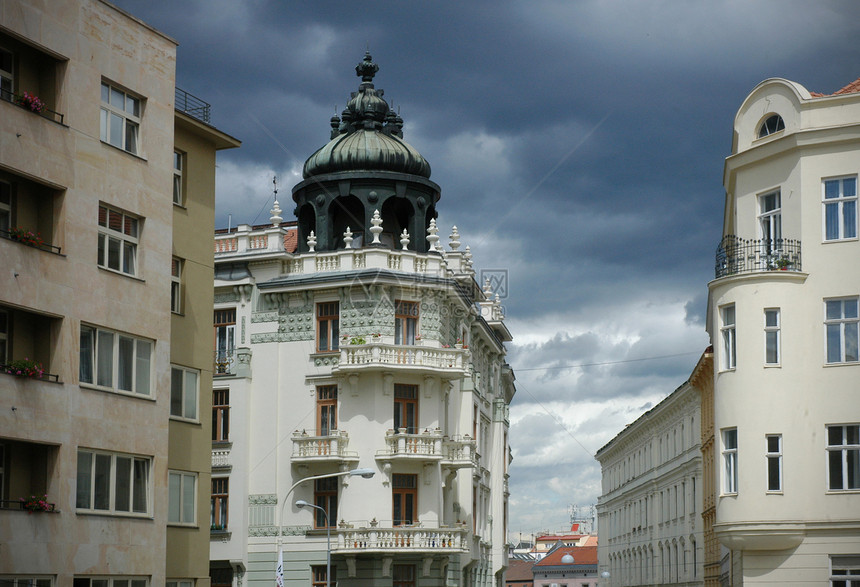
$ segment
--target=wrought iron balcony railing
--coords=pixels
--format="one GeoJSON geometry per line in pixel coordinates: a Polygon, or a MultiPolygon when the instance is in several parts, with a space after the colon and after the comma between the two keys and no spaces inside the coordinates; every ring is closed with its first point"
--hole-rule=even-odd
{"type": "Polygon", "coordinates": [[[801,272],[801,240],[789,239],[745,239],[730,235],[725,235],[716,250],[715,277],[719,278],[744,273],[781,270],[801,272]]]}
{"type": "Polygon", "coordinates": [[[43,105],[35,110],[22,101],[20,96],[13,93],[8,90],[0,89],[0,100],[12,103],[26,110],[33,112],[33,113],[58,123],[63,124],[64,122],[64,115],[48,108],[43,105]]]}

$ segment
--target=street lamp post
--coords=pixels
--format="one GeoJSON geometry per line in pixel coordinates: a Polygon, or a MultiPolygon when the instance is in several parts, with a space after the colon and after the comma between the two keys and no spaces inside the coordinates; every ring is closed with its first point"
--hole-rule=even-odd
{"type": "Polygon", "coordinates": [[[368,468],[357,468],[352,470],[311,476],[300,479],[291,486],[284,496],[281,506],[278,518],[278,529],[277,542],[278,552],[280,553],[282,545],[282,523],[286,504],[290,495],[297,486],[305,482],[310,481],[327,478],[349,476],[359,476],[366,479],[372,478],[376,472],[372,469],[368,468]]]}
{"type": "Polygon", "coordinates": [[[325,518],[326,523],[327,545],[326,583],[326,587],[330,587],[331,573],[331,553],[330,532],[331,524],[326,509],[320,506],[315,505],[303,500],[298,500],[295,505],[299,508],[308,507],[316,509],[322,512],[325,518]]]}

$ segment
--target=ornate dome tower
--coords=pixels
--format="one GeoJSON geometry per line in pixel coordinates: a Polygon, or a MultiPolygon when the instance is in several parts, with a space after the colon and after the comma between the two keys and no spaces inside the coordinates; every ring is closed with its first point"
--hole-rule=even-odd
{"type": "Polygon", "coordinates": [[[424,252],[428,251],[427,230],[431,219],[436,217],[435,205],[441,196],[439,186],[430,180],[430,166],[417,150],[403,140],[403,121],[382,97],[383,90],[374,88],[373,78],[379,68],[368,51],[355,70],[362,81],[339,118],[331,118],[331,140],[307,159],[303,171],[304,180],[293,188],[293,198],[297,206],[299,252],[308,251],[307,238],[311,231],[315,232],[318,252],[344,248],[344,233],[349,229],[353,236],[352,247],[369,245],[371,239],[368,231],[376,209],[380,212],[383,231],[379,238],[384,246],[395,248],[404,229],[409,233],[409,249],[424,252]]]}

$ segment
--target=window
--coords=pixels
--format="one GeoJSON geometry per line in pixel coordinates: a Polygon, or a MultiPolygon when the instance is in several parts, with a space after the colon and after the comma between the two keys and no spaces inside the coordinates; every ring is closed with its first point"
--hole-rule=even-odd
{"type": "Polygon", "coordinates": [[[229,478],[224,477],[222,478],[211,478],[211,497],[210,516],[211,530],[227,530],[228,526],[228,509],[229,487],[229,478]]]}
{"type": "Polygon", "coordinates": [[[736,366],[735,314],[735,305],[729,305],[720,309],[721,319],[722,319],[721,332],[723,344],[723,349],[722,366],[724,370],[734,369],[736,366]]]}
{"type": "Polygon", "coordinates": [[[778,254],[782,247],[781,220],[781,202],[780,191],[776,190],[759,196],[760,216],[759,214],[760,233],[762,241],[762,253],[767,256],[778,254]]]}
{"type": "Polygon", "coordinates": [[[229,374],[235,350],[234,344],[235,336],[236,312],[235,308],[214,310],[215,346],[216,346],[215,357],[215,374],[229,374]]]}
{"type": "Polygon", "coordinates": [[[393,564],[393,587],[415,587],[416,583],[416,569],[415,565],[401,564],[393,564]]]}
{"type": "Polygon", "coordinates": [[[828,488],[833,491],[854,490],[860,489],[860,425],[853,424],[851,425],[836,425],[827,427],[828,439],[827,449],[828,455],[828,477],[829,481],[828,488]]]}
{"type": "Polygon", "coordinates": [[[79,377],[80,383],[95,385],[103,388],[147,396],[151,395],[150,384],[151,377],[153,342],[124,334],[82,324],[80,338],[80,354],[79,377]]]}
{"type": "Polygon", "coordinates": [[[229,389],[213,390],[212,440],[215,442],[224,442],[229,441],[229,389]]]}
{"type": "MultiPolygon", "coordinates": [[[[327,583],[326,578],[327,569],[326,565],[315,565],[311,567],[312,569],[312,576],[313,578],[312,587],[326,587],[327,583]]],[[[336,567],[332,565],[331,570],[332,575],[330,583],[329,583],[331,587],[336,587],[336,567]]]]}
{"type": "Polygon", "coordinates": [[[782,492],[782,434],[771,434],[766,436],[767,481],[767,492],[782,492]]]}
{"type": "Polygon", "coordinates": [[[14,58],[13,53],[0,47],[0,99],[8,101],[12,101],[14,96],[14,77],[13,66],[14,58]]]}
{"type": "Polygon", "coordinates": [[[738,472],[737,468],[738,462],[737,428],[722,430],[724,471],[723,480],[723,494],[736,494],[738,491],[738,472]]]}
{"type": "Polygon", "coordinates": [[[12,225],[12,220],[11,216],[12,212],[12,206],[11,185],[6,182],[0,181],[0,231],[7,233],[9,232],[12,225]]]}
{"type": "Polygon", "coordinates": [[[785,129],[784,121],[781,116],[775,114],[768,117],[762,124],[759,129],[758,138],[762,138],[785,129]]]}
{"type": "Polygon", "coordinates": [[[416,434],[418,423],[418,387],[414,385],[395,384],[394,393],[394,430],[397,431],[404,428],[407,434],[416,434]]]}
{"type": "Polygon", "coordinates": [[[780,362],[780,311],[778,308],[764,309],[765,326],[764,324],[765,342],[765,364],[770,365],[778,365],[780,362]]]}
{"type": "Polygon", "coordinates": [[[190,579],[178,580],[180,579],[168,579],[165,583],[165,587],[194,587],[194,580],[190,579]]]}
{"type": "Polygon", "coordinates": [[[857,176],[823,180],[824,232],[824,240],[828,241],[853,238],[857,238],[857,176]]]}
{"type": "Polygon", "coordinates": [[[137,275],[136,260],[140,220],[136,217],[105,206],[99,206],[98,266],[132,276],[137,275]]]}
{"type": "Polygon", "coordinates": [[[393,526],[412,525],[417,521],[417,475],[413,474],[392,474],[392,481],[393,513],[393,526]]]}
{"type": "Polygon", "coordinates": [[[171,391],[170,416],[196,421],[198,418],[198,383],[199,375],[198,371],[175,366],[171,368],[171,391]]]}
{"type": "Polygon", "coordinates": [[[122,90],[102,81],[101,88],[100,136],[102,141],[134,154],[138,154],[138,139],[141,109],[141,100],[122,90]]]}
{"type": "Polygon", "coordinates": [[[831,587],[860,587],[860,555],[845,555],[839,556],[831,554],[830,561],[831,574],[829,583],[831,587]]]}
{"type": "Polygon", "coordinates": [[[858,362],[858,324],[860,320],[858,316],[858,297],[830,300],[825,300],[825,318],[827,363],[858,362]]]}
{"type": "Polygon", "coordinates": [[[73,582],[73,587],[148,587],[148,579],[141,577],[137,577],[120,576],[116,577],[74,577],[73,582]]]}
{"type": "Polygon", "coordinates": [[[182,277],[183,263],[182,259],[173,256],[171,264],[171,312],[179,314],[182,312],[182,277]]]}
{"type": "Polygon", "coordinates": [[[150,493],[150,479],[151,459],[146,457],[79,449],[77,455],[76,507],[78,511],[135,514],[151,514],[150,493]]]}
{"type": "Polygon", "coordinates": [[[0,583],[5,587],[51,587],[53,582],[51,577],[45,576],[18,576],[0,575],[0,583]]]}
{"type": "Polygon", "coordinates": [[[1,308],[0,310],[0,364],[8,364],[9,333],[10,327],[9,313],[1,308]]]}
{"type": "Polygon", "coordinates": [[[326,518],[330,527],[335,527],[337,518],[338,490],[339,480],[336,476],[331,478],[319,479],[315,480],[314,495],[314,504],[324,510],[326,515],[318,509],[314,509],[315,528],[326,528],[326,518]]]}
{"type": "Polygon", "coordinates": [[[415,302],[396,300],[395,305],[395,344],[402,345],[414,345],[417,331],[419,312],[419,304],[415,302]]]}
{"type": "Polygon", "coordinates": [[[338,390],[337,385],[317,386],[317,436],[326,436],[331,435],[333,431],[337,430],[337,408],[338,390]]]}
{"type": "Polygon", "coordinates": [[[173,168],[174,172],[173,181],[173,203],[182,206],[184,203],[183,176],[186,155],[179,151],[174,151],[173,160],[173,168]]]}
{"type": "Polygon", "coordinates": [[[196,491],[197,473],[169,471],[168,522],[178,524],[196,524],[196,491]]]}
{"type": "Polygon", "coordinates": [[[317,350],[320,352],[326,352],[337,351],[339,348],[339,302],[326,302],[317,304],[317,350]]]}

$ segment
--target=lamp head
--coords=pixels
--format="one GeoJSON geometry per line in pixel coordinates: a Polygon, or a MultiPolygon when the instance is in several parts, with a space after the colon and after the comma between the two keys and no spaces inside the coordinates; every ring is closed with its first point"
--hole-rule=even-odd
{"type": "Polygon", "coordinates": [[[360,476],[366,479],[372,478],[375,474],[375,470],[368,468],[357,468],[349,471],[349,476],[360,476]]]}
{"type": "Polygon", "coordinates": [[[304,500],[297,500],[295,504],[300,509],[306,506],[312,507],[310,503],[309,503],[304,500]]]}

